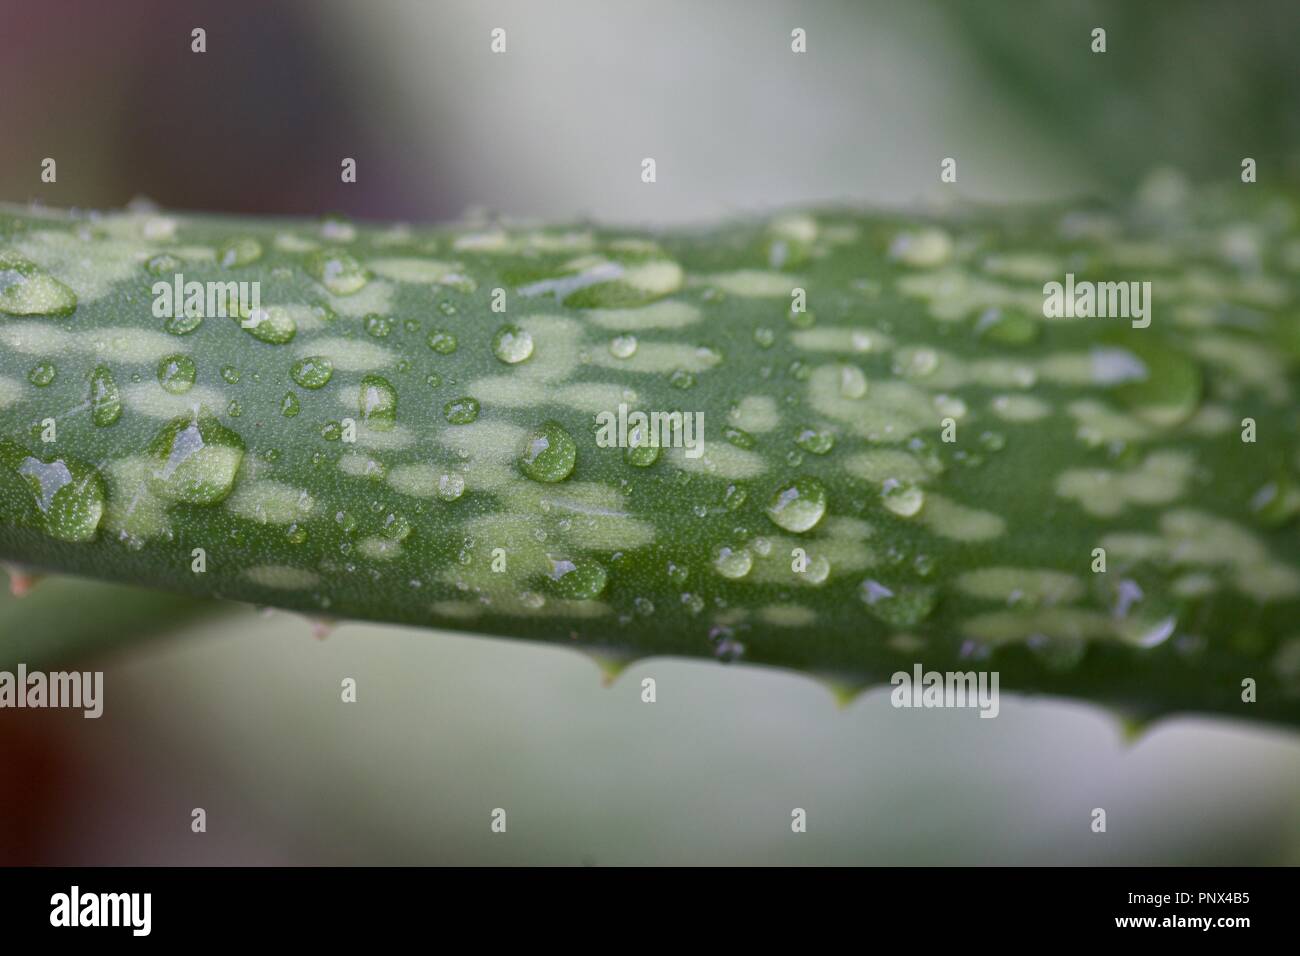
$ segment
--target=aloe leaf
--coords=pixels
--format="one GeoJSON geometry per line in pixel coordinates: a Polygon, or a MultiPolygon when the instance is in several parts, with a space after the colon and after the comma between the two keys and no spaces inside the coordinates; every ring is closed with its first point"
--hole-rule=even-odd
{"type": "Polygon", "coordinates": [[[1296,440],[1297,276],[1300,254],[1292,200],[1249,188],[1116,211],[1092,206],[907,215],[826,209],[675,232],[471,222],[436,228],[187,216],[147,209],[92,215],[8,208],[0,216],[0,557],[26,566],[333,616],[456,629],[581,646],[612,660],[657,654],[706,656],[807,670],[851,689],[887,681],[896,670],[998,670],[1003,688],[1093,698],[1141,718],[1187,709],[1294,723],[1300,718],[1300,497],[1296,440]],[[1044,284],[1071,275],[1079,282],[1152,282],[1150,327],[1119,318],[1044,318],[1044,284]],[[601,427],[618,410],[703,415],[703,447],[606,447],[601,427]],[[211,301],[165,303],[175,283],[259,283],[256,306],[225,285],[211,301]],[[1242,702],[1244,680],[1255,681],[1257,701],[1242,702]]]}

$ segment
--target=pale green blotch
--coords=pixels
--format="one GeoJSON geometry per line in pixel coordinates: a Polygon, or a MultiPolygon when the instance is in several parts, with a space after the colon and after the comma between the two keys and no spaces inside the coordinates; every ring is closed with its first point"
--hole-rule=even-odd
{"type": "Polygon", "coordinates": [[[1052,570],[1006,567],[991,567],[963,573],[955,580],[958,589],[971,596],[986,600],[998,601],[1015,606],[1030,606],[1072,604],[1085,594],[1084,586],[1075,575],[1052,570]]]}
{"type": "Polygon", "coordinates": [[[393,352],[371,342],[354,340],[341,337],[315,338],[295,348],[295,353],[305,359],[324,357],[330,364],[333,370],[350,371],[366,371],[395,365],[396,357],[393,352]]]}
{"type": "Polygon", "coordinates": [[[758,615],[760,620],[774,627],[789,628],[805,628],[813,626],[817,620],[817,613],[813,609],[799,605],[767,605],[760,609],[758,615]]]}
{"type": "Polygon", "coordinates": [[[1132,505],[1162,505],[1175,501],[1184,494],[1193,469],[1193,459],[1186,453],[1175,451],[1152,452],[1140,465],[1126,471],[1115,471],[1097,468],[1067,470],[1058,476],[1055,486],[1057,496],[1075,501],[1089,514],[1099,517],[1113,517],[1132,505]]]}
{"type": "Polygon", "coordinates": [[[590,309],[583,314],[586,320],[603,328],[616,331],[631,332],[658,329],[672,329],[681,328],[699,321],[702,315],[698,308],[687,303],[668,300],[636,308],[620,309],[590,309]]]}
{"type": "Polygon", "coordinates": [[[1002,517],[993,513],[964,506],[939,495],[929,494],[920,513],[921,519],[929,529],[940,536],[960,541],[980,541],[993,539],[1005,533],[1006,523],[1002,517]]]}
{"type": "Polygon", "coordinates": [[[285,566],[263,565],[246,569],[243,573],[246,578],[257,585],[278,590],[304,590],[317,586],[320,582],[320,576],[308,570],[285,566]]]}
{"type": "Polygon", "coordinates": [[[365,558],[375,561],[388,561],[397,558],[402,552],[401,542],[385,537],[372,536],[362,539],[357,546],[358,552],[365,558]]]}
{"type": "Polygon", "coordinates": [[[1028,423],[1037,421],[1051,414],[1052,408],[1047,402],[1029,395],[1015,395],[1005,394],[996,396],[990,402],[990,408],[997,416],[1005,421],[1019,423],[1028,423]]]}
{"type": "Polygon", "coordinates": [[[792,333],[790,339],[795,347],[802,350],[817,352],[875,354],[883,353],[893,347],[893,340],[886,333],[870,330],[827,327],[799,330],[792,333]]]}
{"type": "Polygon", "coordinates": [[[23,385],[15,379],[0,376],[0,411],[19,401],[24,393],[23,385]]]}
{"type": "Polygon", "coordinates": [[[444,278],[461,272],[463,267],[460,263],[414,258],[383,258],[368,261],[367,266],[371,272],[384,278],[403,283],[414,284],[425,284],[440,283],[444,278]]]}
{"type": "Polygon", "coordinates": [[[729,417],[734,425],[754,434],[764,434],[777,428],[781,421],[780,411],[775,400],[769,396],[750,395],[742,398],[737,404],[729,417]]]}
{"type": "Polygon", "coordinates": [[[147,540],[166,534],[170,526],[166,512],[167,502],[153,493],[149,486],[149,477],[153,469],[153,462],[142,454],[110,461],[104,469],[109,487],[108,504],[103,523],[106,530],[118,535],[119,539],[134,547],[142,546],[147,540]]]}
{"type": "Polygon", "coordinates": [[[280,525],[293,523],[310,516],[315,508],[315,501],[306,491],[281,482],[265,479],[258,479],[242,483],[225,501],[226,509],[238,516],[260,524],[280,525]]]}
{"type": "Polygon", "coordinates": [[[732,272],[715,274],[699,277],[698,281],[732,295],[744,298],[789,298],[796,287],[804,287],[804,280],[796,276],[760,270],[740,270],[732,272]]]}

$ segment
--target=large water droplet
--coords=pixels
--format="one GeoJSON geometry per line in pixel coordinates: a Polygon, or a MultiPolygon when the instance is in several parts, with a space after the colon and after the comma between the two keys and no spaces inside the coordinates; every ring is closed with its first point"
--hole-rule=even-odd
{"type": "Polygon", "coordinates": [[[216,504],[226,498],[234,487],[236,475],[244,456],[245,444],[238,434],[226,428],[210,413],[201,411],[192,417],[178,417],[164,426],[149,446],[148,453],[154,462],[149,475],[149,485],[156,495],[171,501],[200,505],[216,504]]]}
{"type": "Polygon", "coordinates": [[[110,369],[104,365],[99,365],[90,373],[90,389],[89,398],[92,420],[96,426],[107,427],[116,423],[121,416],[122,408],[119,389],[110,369]]]}
{"type": "Polygon", "coordinates": [[[397,392],[388,380],[378,375],[368,375],[363,377],[360,385],[359,410],[362,421],[371,429],[379,431],[390,431],[396,426],[397,414],[397,392]]]}
{"type": "Polygon", "coordinates": [[[776,490],[767,508],[768,517],[781,528],[796,533],[803,533],[815,527],[825,514],[827,502],[826,488],[819,480],[810,476],[801,476],[776,490]]]}
{"type": "Polygon", "coordinates": [[[355,258],[346,253],[329,250],[320,250],[309,256],[305,264],[306,271],[332,293],[339,296],[346,296],[356,293],[368,283],[370,275],[355,258]]]}
{"type": "Polygon", "coordinates": [[[657,443],[652,443],[648,427],[639,424],[631,427],[628,434],[628,446],[625,450],[624,455],[625,460],[628,464],[641,468],[649,467],[655,464],[659,459],[661,450],[657,443]]]}
{"type": "Polygon", "coordinates": [[[70,315],[77,307],[77,298],[74,292],[39,266],[13,253],[0,250],[0,312],[18,316],[37,315],[70,315]]]}
{"type": "Polygon", "coordinates": [[[324,387],[331,379],[333,372],[332,362],[326,356],[310,356],[301,359],[292,366],[291,375],[295,383],[306,389],[318,389],[324,387]]]}
{"type": "Polygon", "coordinates": [[[536,428],[529,437],[523,453],[519,460],[521,470],[527,477],[540,482],[556,482],[564,480],[572,473],[576,459],[576,445],[572,437],[557,421],[546,421],[536,428]]]}
{"type": "Polygon", "coordinates": [[[189,391],[195,383],[197,372],[195,363],[189,356],[182,354],[173,354],[160,360],[157,369],[157,380],[164,390],[172,394],[183,394],[189,391]]]}
{"type": "Polygon", "coordinates": [[[91,466],[67,456],[45,460],[32,456],[19,446],[9,441],[0,440],[0,461],[21,476],[34,496],[45,532],[60,541],[85,542],[94,539],[104,511],[106,495],[104,482],[100,474],[91,466]]]}
{"type": "Polygon", "coordinates": [[[512,325],[506,325],[497,330],[493,339],[493,352],[497,359],[506,364],[516,364],[526,361],[533,354],[534,344],[531,333],[512,325]]]}
{"type": "Polygon", "coordinates": [[[607,571],[599,562],[589,558],[578,558],[573,560],[548,556],[551,566],[550,576],[552,591],[559,597],[572,600],[589,600],[598,597],[603,591],[607,582],[607,571]]]}

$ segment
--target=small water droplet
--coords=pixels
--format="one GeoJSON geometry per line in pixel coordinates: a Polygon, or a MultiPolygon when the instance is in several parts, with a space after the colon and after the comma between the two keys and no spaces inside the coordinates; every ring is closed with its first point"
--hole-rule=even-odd
{"type": "Polygon", "coordinates": [[[160,253],[148,259],[145,263],[145,269],[152,274],[156,275],[173,274],[181,271],[183,267],[182,261],[169,253],[160,253]]]}
{"type": "Polygon", "coordinates": [[[882,500],[886,508],[893,513],[901,517],[912,517],[920,511],[924,503],[924,491],[916,485],[901,482],[895,479],[890,479],[885,481],[882,487],[882,500]]]}
{"type": "Polygon", "coordinates": [[[472,397],[464,396],[446,402],[443,409],[445,419],[452,425],[465,425],[473,423],[479,415],[480,405],[478,401],[472,397]]]}
{"type": "Polygon", "coordinates": [[[311,356],[300,359],[292,366],[291,375],[293,381],[301,387],[308,389],[318,389],[324,387],[331,379],[333,372],[332,362],[326,356],[311,356]]]}
{"type": "Polygon", "coordinates": [[[300,411],[300,403],[294,392],[287,392],[284,396],[280,404],[280,410],[282,415],[289,418],[296,417],[300,411]]]}
{"type": "Polygon", "coordinates": [[[694,374],[684,369],[679,368],[673,371],[669,377],[669,382],[673,387],[684,390],[693,387],[695,383],[695,378],[694,374]]]}
{"type": "Polygon", "coordinates": [[[609,351],[615,358],[624,359],[631,358],[637,350],[638,342],[634,335],[627,334],[615,336],[609,343],[609,351]]]}
{"type": "Polygon", "coordinates": [[[227,414],[231,417],[240,417],[242,414],[242,404],[237,400],[232,399],[227,406],[227,414]]]}
{"type": "Polygon", "coordinates": [[[305,264],[306,271],[332,293],[339,296],[348,296],[361,290],[369,281],[370,275],[355,258],[346,253],[329,250],[320,250],[309,256],[305,264]]]}
{"type": "Polygon", "coordinates": [[[809,426],[804,426],[797,434],[794,440],[797,446],[807,452],[818,455],[828,454],[833,448],[835,443],[835,435],[830,431],[809,426]]]}
{"type": "Polygon", "coordinates": [[[751,553],[746,549],[734,549],[724,546],[717,550],[714,557],[713,565],[716,571],[724,577],[731,579],[740,579],[748,575],[752,567],[753,561],[751,553]]]}
{"type": "Polygon", "coordinates": [[[561,598],[572,600],[589,600],[598,597],[603,591],[607,582],[607,570],[598,562],[589,558],[578,558],[573,560],[548,556],[551,566],[550,577],[552,591],[561,598]]]}
{"type": "Polygon", "coordinates": [[[453,501],[459,499],[464,492],[465,482],[462,476],[454,474],[442,474],[439,479],[437,495],[442,501],[453,501]]]}
{"type": "Polygon", "coordinates": [[[227,241],[219,248],[217,256],[218,261],[224,268],[234,268],[252,264],[262,257],[263,251],[261,244],[253,237],[237,237],[227,241]]]}
{"type": "Polygon", "coordinates": [[[530,333],[513,325],[505,325],[498,329],[493,338],[493,353],[500,362],[512,365],[526,361],[533,354],[534,342],[530,333]]]}
{"type": "Polygon", "coordinates": [[[448,330],[436,329],[429,333],[427,340],[429,348],[439,354],[448,355],[454,353],[459,345],[456,336],[448,330]]]}
{"type": "Polygon", "coordinates": [[[242,377],[240,371],[235,367],[231,365],[226,365],[221,367],[220,374],[223,380],[229,384],[237,384],[242,377]]]}
{"type": "Polygon", "coordinates": [[[755,342],[762,348],[766,349],[771,347],[775,342],[776,335],[772,329],[765,327],[758,327],[754,329],[753,337],[755,342]]]}
{"type": "Polygon", "coordinates": [[[913,627],[927,618],[937,603],[938,591],[930,586],[899,585],[889,586],[873,579],[866,579],[860,584],[859,595],[870,613],[880,621],[895,628],[913,627]]]}
{"type": "Polygon", "coordinates": [[[382,531],[385,537],[391,540],[400,542],[406,540],[413,530],[409,521],[403,516],[390,512],[385,518],[382,531]]]}
{"type": "Polygon", "coordinates": [[[90,390],[89,397],[92,420],[97,427],[107,427],[116,423],[121,416],[122,408],[119,389],[110,369],[104,365],[99,365],[90,374],[90,390]]]}
{"type": "Polygon", "coordinates": [[[51,363],[45,361],[34,366],[29,370],[28,377],[29,382],[38,387],[45,387],[51,384],[54,380],[57,373],[57,368],[51,363]]]}
{"type": "Polygon", "coordinates": [[[186,354],[173,354],[160,360],[156,372],[159,385],[170,394],[183,394],[189,391],[195,383],[197,372],[195,362],[186,354]]]}
{"type": "Polygon", "coordinates": [[[648,429],[638,424],[630,429],[628,435],[628,446],[624,452],[625,461],[634,467],[645,468],[654,465],[660,457],[661,449],[658,444],[652,444],[648,433],[648,429]]]}
{"type": "Polygon", "coordinates": [[[862,398],[866,393],[868,385],[865,375],[856,365],[843,365],[840,371],[840,392],[843,397],[853,399],[862,398]]]}
{"type": "Polygon", "coordinates": [[[246,316],[234,315],[236,320],[244,330],[258,340],[268,344],[279,345],[288,343],[295,337],[297,330],[296,322],[290,313],[282,307],[273,306],[268,308],[253,309],[246,316]]]}
{"type": "Polygon", "coordinates": [[[669,561],[666,568],[669,579],[675,584],[679,586],[685,583],[689,576],[689,568],[685,565],[669,561]]]}
{"type": "Polygon", "coordinates": [[[397,419],[397,392],[388,380],[378,375],[367,375],[361,380],[359,398],[359,411],[362,421],[370,428],[377,431],[389,431],[395,428],[397,419]]]}
{"type": "Polygon", "coordinates": [[[724,507],[729,511],[733,511],[737,510],[744,505],[748,497],[748,489],[744,486],[736,483],[732,483],[727,485],[724,491],[722,501],[724,507]]]}
{"type": "Polygon", "coordinates": [[[757,441],[753,435],[739,428],[732,426],[725,426],[723,429],[723,435],[726,440],[735,447],[747,450],[753,449],[756,445],[757,441]]]}
{"type": "Polygon", "coordinates": [[[982,313],[975,326],[975,332],[980,337],[996,343],[1015,346],[1028,344],[1036,339],[1040,331],[1041,323],[1024,313],[1017,310],[992,307],[982,313]]]}
{"type": "Polygon", "coordinates": [[[550,483],[564,480],[572,473],[576,460],[576,443],[562,425],[552,420],[544,422],[533,431],[519,460],[521,471],[528,477],[536,481],[550,483]]]}
{"type": "Polygon", "coordinates": [[[203,317],[195,313],[180,312],[164,321],[164,330],[171,334],[179,336],[189,334],[197,330],[203,324],[203,317]]]}
{"type": "Polygon", "coordinates": [[[827,497],[824,485],[817,479],[810,476],[801,476],[776,490],[767,508],[767,514],[774,523],[785,530],[797,533],[809,531],[819,523],[826,511],[827,497]]]}
{"type": "Polygon", "coordinates": [[[363,323],[365,330],[370,336],[377,338],[385,338],[391,333],[393,323],[390,317],[374,313],[364,316],[363,323]]]}

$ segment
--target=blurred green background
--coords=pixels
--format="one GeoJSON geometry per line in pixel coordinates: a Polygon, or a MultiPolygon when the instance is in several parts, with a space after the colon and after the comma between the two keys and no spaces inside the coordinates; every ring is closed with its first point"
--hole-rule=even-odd
{"type": "MultiPolygon", "coordinates": [[[[171,208],[432,220],[481,206],[513,215],[633,223],[699,221],[816,201],[911,205],[939,200],[938,160],[959,159],[959,196],[981,202],[1128,196],[1155,167],[1176,167],[1194,181],[1236,178],[1242,155],[1258,159],[1261,177],[1296,182],[1300,84],[1294,53],[1300,9],[1292,0],[1235,5],[1217,2],[746,2],[615,4],[586,0],[191,3],[2,0],[0,17],[0,200],[111,208],[143,194],[171,208]],[[649,191],[637,178],[642,156],[657,158],[660,181],[649,191]],[[340,157],[358,159],[359,183],[339,184],[340,157]],[[510,52],[491,56],[488,32],[505,27],[510,52]],[[1088,51],[1093,26],[1108,29],[1108,54],[1088,51]],[[789,31],[807,29],[808,54],[789,54],[789,31]],[[59,182],[40,183],[40,161],[57,158],[59,182]],[[190,53],[190,30],[206,28],[208,53],[190,53]]],[[[98,722],[61,712],[0,712],[0,863],[1300,863],[1300,740],[1289,730],[1191,718],[1165,720],[1128,740],[1119,717],[1080,703],[1006,696],[996,721],[965,711],[896,711],[880,688],[845,704],[811,677],[750,667],[657,659],[636,662],[612,679],[581,653],[430,631],[345,623],[323,642],[295,615],[163,601],[105,585],[54,579],[21,601],[0,597],[0,640],[49,649],[50,660],[106,669],[107,713],[98,722]],[[791,807],[808,810],[808,833],[790,833],[791,807]],[[1107,809],[1109,832],[1090,833],[1091,808],[1107,809]],[[190,833],[191,808],[206,808],[208,833],[190,833]],[[640,703],[640,680],[657,679],[658,703],[640,703]],[[494,807],[508,810],[508,834],[489,832],[494,807]],[[358,703],[339,702],[342,678],[357,679],[358,703]],[[113,652],[125,632],[156,637],[113,652]],[[59,645],[103,648],[59,660],[59,645]]]]}

